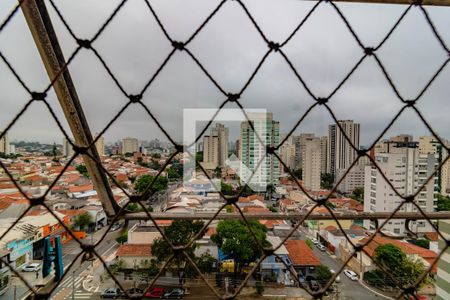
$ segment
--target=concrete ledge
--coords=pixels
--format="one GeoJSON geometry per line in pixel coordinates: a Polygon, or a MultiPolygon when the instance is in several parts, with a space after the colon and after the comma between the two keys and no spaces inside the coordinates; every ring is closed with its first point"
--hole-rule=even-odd
{"type": "Polygon", "coordinates": [[[369,286],[365,284],[363,280],[359,280],[359,283],[365,288],[378,296],[382,297],[382,298],[390,300],[394,300],[396,298],[392,298],[381,293],[375,290],[369,286]]]}

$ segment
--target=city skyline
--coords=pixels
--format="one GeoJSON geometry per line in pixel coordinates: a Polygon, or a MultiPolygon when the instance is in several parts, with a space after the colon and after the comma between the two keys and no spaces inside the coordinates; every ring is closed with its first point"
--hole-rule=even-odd
{"type": "MultiPolygon", "coordinates": [[[[324,96],[332,91],[363,54],[336,13],[329,7],[320,5],[317,9],[320,13],[314,15],[286,46],[286,52],[314,94],[324,96]],[[320,43],[323,48],[311,46],[320,43]]],[[[130,93],[139,90],[169,52],[170,47],[144,3],[128,2],[95,46],[124,87],[130,93]],[[125,60],[120,54],[125,51],[129,54],[125,60]],[[135,20],[142,26],[134,27],[135,20]],[[123,46],[116,48],[120,39],[123,46]],[[139,47],[133,47],[139,39],[139,47]]],[[[237,5],[230,1],[192,42],[189,47],[215,79],[229,92],[240,90],[267,49],[252,25],[237,5]],[[225,23],[230,33],[222,33],[225,23]],[[227,47],[241,43],[243,47],[227,47]],[[229,18],[236,20],[228,25],[229,18]],[[222,37],[211,42],[214,36],[222,37]]],[[[399,91],[407,99],[414,97],[446,58],[446,54],[441,51],[420,11],[414,8],[379,51],[380,56],[399,91]],[[408,47],[408,55],[404,55],[404,47],[408,47]],[[409,30],[414,30],[414,37],[409,34],[409,30]],[[419,40],[421,47],[415,47],[419,40]],[[410,72],[417,69],[421,72],[410,72]]],[[[225,99],[187,55],[177,52],[144,97],[143,101],[176,141],[180,141],[182,109],[192,107],[218,107],[225,99]]],[[[400,109],[401,104],[374,61],[368,58],[328,102],[338,119],[355,119],[365,131],[361,144],[369,144],[400,109]]],[[[280,55],[272,53],[241,97],[242,105],[247,108],[263,107],[273,112],[275,119],[282,120],[281,132],[288,132],[313,101],[280,55]]],[[[92,132],[100,132],[126,102],[97,59],[83,50],[69,67],[92,132]],[[94,81],[97,88],[91,89],[94,81]]],[[[47,84],[47,77],[20,10],[12,25],[0,35],[0,50],[11,62],[27,85],[39,90],[47,84]]],[[[314,4],[302,2],[285,2],[283,6],[260,0],[257,5],[248,0],[248,9],[255,14],[263,30],[275,41],[286,39],[298,23],[298,15],[305,13],[314,4]],[[275,27],[267,13],[282,15],[275,27]]],[[[376,45],[387,33],[403,10],[402,6],[376,5],[368,15],[360,5],[338,4],[349,21],[358,25],[358,34],[366,45],[376,45]]],[[[153,6],[163,22],[170,24],[169,33],[181,40],[189,36],[216,4],[212,1],[206,5],[198,5],[188,0],[181,3],[157,2],[153,6]],[[193,4],[198,9],[196,15],[188,14],[180,21],[179,15],[193,4]]],[[[51,143],[60,141],[62,135],[53,120],[42,116],[50,116],[43,104],[33,103],[22,118],[10,129],[9,134],[19,139],[33,139],[51,143]]],[[[163,138],[163,134],[141,108],[132,104],[105,134],[105,140],[115,140],[136,133],[141,137],[163,138]]],[[[446,74],[441,74],[418,102],[418,106],[439,134],[450,138],[450,130],[445,123],[445,112],[435,107],[444,107],[448,87],[445,81],[446,74]]],[[[0,128],[6,127],[28,98],[13,76],[5,67],[0,75],[5,84],[2,110],[0,114],[0,128]]],[[[98,27],[97,18],[87,18],[81,25],[74,21],[81,8],[69,2],[60,2],[58,6],[74,28],[76,34],[88,38],[98,27]]],[[[297,131],[324,135],[332,118],[321,106],[314,108],[297,131]]],[[[407,109],[391,131],[391,136],[409,130],[423,136],[429,134],[412,110],[407,109]]],[[[72,39],[59,22],[54,22],[65,56],[69,56],[75,47],[72,39]]],[[[450,28],[450,22],[442,11],[428,7],[437,29],[450,28]]],[[[113,3],[90,5],[88,14],[107,15],[114,7],[113,3]]],[[[50,91],[47,99],[67,131],[68,127],[54,93],[50,91]]],[[[49,12],[52,18],[57,19],[55,12],[50,7],[49,12]]],[[[448,33],[440,30],[444,40],[448,39],[448,33]]]]}

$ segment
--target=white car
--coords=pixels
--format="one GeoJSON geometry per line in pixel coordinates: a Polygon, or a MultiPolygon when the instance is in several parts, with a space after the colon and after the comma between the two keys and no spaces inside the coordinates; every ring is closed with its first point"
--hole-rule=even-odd
{"type": "Polygon", "coordinates": [[[326,251],[326,247],[323,245],[319,243],[315,245],[317,246],[316,247],[321,251],[326,251]]]}
{"type": "Polygon", "coordinates": [[[41,265],[38,263],[31,263],[27,265],[22,268],[22,271],[27,272],[32,272],[39,271],[41,269],[41,265]]]}
{"type": "Polygon", "coordinates": [[[319,242],[317,239],[313,238],[311,240],[315,246],[316,245],[320,243],[319,242]]]}
{"type": "Polygon", "coordinates": [[[350,270],[346,269],[345,268],[344,273],[347,277],[353,281],[357,281],[358,279],[358,277],[356,273],[350,270]]]}

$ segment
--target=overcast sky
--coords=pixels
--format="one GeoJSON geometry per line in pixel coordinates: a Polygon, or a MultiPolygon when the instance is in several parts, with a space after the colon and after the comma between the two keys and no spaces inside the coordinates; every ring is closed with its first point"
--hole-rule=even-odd
{"type": "MultiPolygon", "coordinates": [[[[172,49],[143,0],[129,0],[94,45],[128,93],[135,94],[142,88],[172,49]]],[[[338,15],[329,4],[323,3],[287,45],[283,49],[315,95],[327,96],[364,54],[338,15]]],[[[240,90],[268,49],[263,40],[237,2],[229,0],[188,46],[191,51],[226,91],[234,93],[240,90]]],[[[185,52],[177,52],[146,92],[143,100],[175,140],[182,140],[182,113],[184,108],[216,108],[226,99],[185,52]]],[[[383,47],[377,52],[401,94],[406,98],[415,97],[448,56],[437,41],[419,9],[413,8],[383,47]]],[[[361,124],[361,145],[367,145],[377,136],[402,106],[373,58],[368,58],[329,102],[339,119],[352,119],[361,124]]],[[[243,107],[266,109],[274,113],[274,119],[280,121],[282,133],[289,131],[313,101],[302,86],[279,53],[272,53],[241,97],[243,107]]],[[[92,52],[83,49],[71,64],[69,68],[93,133],[100,131],[127,101],[92,52]]],[[[41,91],[48,83],[48,79],[22,14],[19,12],[0,35],[0,49],[31,89],[41,91]]],[[[253,0],[243,1],[269,40],[280,42],[287,38],[315,3],[308,1],[253,0]]],[[[367,5],[342,3],[338,5],[365,45],[376,46],[385,36],[406,7],[401,5],[367,5]]],[[[150,2],[173,40],[185,41],[220,2],[211,0],[180,1],[159,0],[150,2]]],[[[90,39],[117,5],[118,1],[59,0],[55,2],[78,38],[90,39]]],[[[450,139],[449,119],[450,69],[448,65],[419,102],[419,107],[438,133],[450,139]]],[[[62,137],[42,103],[34,103],[9,133],[10,140],[36,140],[44,142],[61,142],[62,137]]],[[[106,142],[130,136],[142,139],[163,138],[163,135],[146,113],[138,106],[131,106],[105,134],[106,142]]],[[[0,128],[5,128],[29,98],[4,64],[0,62],[1,101],[0,112],[0,128]]],[[[332,120],[323,107],[316,107],[295,132],[325,133],[332,120]]],[[[386,136],[407,132],[416,136],[429,134],[413,112],[407,110],[386,136]]],[[[450,8],[426,8],[446,44],[450,46],[450,8]]],[[[50,13],[66,58],[75,50],[76,44],[62,24],[49,4],[50,13]]],[[[4,19],[16,3],[10,0],[0,3],[0,20],[4,19]]],[[[49,97],[52,106],[67,127],[55,97],[52,92],[49,97]]]]}

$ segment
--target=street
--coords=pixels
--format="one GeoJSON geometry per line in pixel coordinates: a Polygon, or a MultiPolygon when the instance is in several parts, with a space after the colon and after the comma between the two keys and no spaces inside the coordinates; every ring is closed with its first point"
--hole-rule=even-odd
{"type": "MultiPolygon", "coordinates": [[[[362,299],[369,300],[376,299],[380,299],[380,297],[374,294],[361,285],[358,281],[353,281],[349,279],[342,271],[339,275],[341,281],[338,285],[341,293],[341,299],[352,300],[362,299]]],[[[317,248],[313,246],[313,252],[319,259],[322,264],[337,272],[339,271],[343,263],[343,262],[334,259],[325,251],[321,251],[317,248]]],[[[302,230],[298,230],[301,232],[301,238],[303,241],[306,237],[306,232],[302,230]]]]}
{"type": "MultiPolygon", "coordinates": [[[[70,264],[74,264],[69,273],[64,276],[61,283],[56,288],[51,299],[70,299],[70,297],[60,297],[63,295],[71,295],[73,286],[75,287],[75,294],[78,295],[76,299],[84,299],[89,298],[93,294],[92,292],[88,293],[83,289],[82,284],[85,277],[82,273],[89,269],[93,262],[83,262],[81,265],[81,258],[75,261],[74,260],[81,251],[79,244],[73,240],[63,246],[63,256],[62,256],[65,274],[66,273],[70,264]]],[[[17,276],[12,276],[11,281],[11,285],[4,295],[0,296],[0,300],[23,299],[29,292],[27,287],[17,276]]],[[[117,247],[117,243],[115,240],[120,231],[116,231],[107,234],[105,238],[99,246],[97,246],[96,251],[104,258],[117,247]]],[[[42,273],[39,273],[39,279],[36,279],[34,272],[27,272],[19,271],[29,284],[32,285],[41,280],[42,282],[42,273]]],[[[89,236],[85,239],[87,240],[93,239],[94,241],[99,239],[103,235],[107,228],[103,228],[95,233],[93,237],[89,236]]]]}

